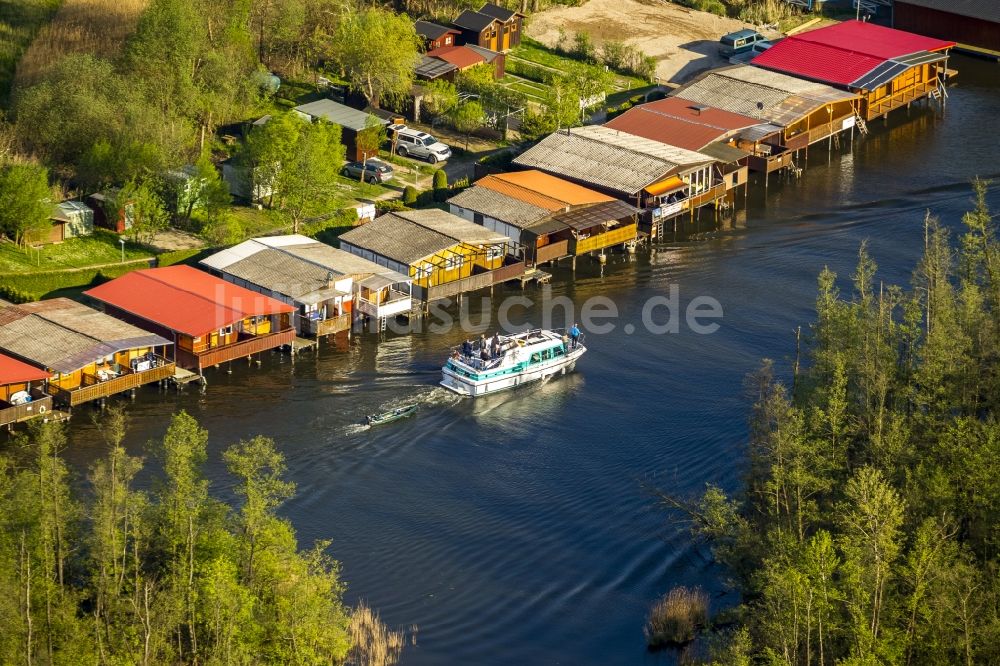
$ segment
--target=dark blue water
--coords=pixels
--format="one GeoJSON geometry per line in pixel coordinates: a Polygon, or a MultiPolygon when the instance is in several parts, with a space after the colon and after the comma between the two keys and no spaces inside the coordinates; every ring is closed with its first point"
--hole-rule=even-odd
{"type": "MultiPolygon", "coordinates": [[[[557,269],[552,294],[569,296],[578,305],[597,294],[611,297],[621,313],[614,333],[588,336],[590,349],[574,375],[539,386],[477,401],[457,400],[436,387],[445,347],[459,342],[464,334],[391,336],[379,345],[371,336],[322,345],[316,356],[271,356],[260,369],[237,366],[232,375],[211,371],[206,394],[144,391],[134,403],[129,444],[134,452],[162,433],[171,412],[182,407],[195,414],[212,433],[209,472],[216,493],[229,493],[219,451],[240,438],[259,433],[274,437],[285,454],[299,495],[283,509],[304,542],[329,537],[349,586],[348,601],[364,598],[392,625],[419,625],[418,645],[405,653],[405,664],[617,664],[670,662],[671,654],[648,655],[641,631],[646,608],[674,584],[700,585],[711,591],[716,608],[734,601],[703,549],[690,544],[681,526],[668,521],[647,488],[650,483],[692,497],[710,483],[738,489],[747,410],[742,378],[768,356],[786,373],[797,327],[811,320],[817,272],[825,265],[849,278],[860,242],[867,240],[886,283],[906,283],[921,249],[925,209],[954,225],[969,205],[971,177],[999,174],[1000,66],[954,57],[961,72],[942,118],[923,108],[899,115],[887,126],[872,122],[872,134],[833,154],[815,147],[803,179],[752,193],[749,210],[731,230],[665,246],[631,260],[615,255],[604,269],[583,260],[575,276],[557,269]],[[641,307],[650,297],[667,294],[671,284],[679,285],[681,305],[700,295],[716,298],[725,311],[716,334],[652,335],[639,325],[641,307]],[[366,413],[411,401],[423,404],[416,417],[372,430],[356,427],[366,413]]],[[[82,467],[100,453],[100,446],[84,409],[74,417],[72,460],[82,467]]],[[[991,204],[1000,210],[1000,190],[992,189],[991,204]]],[[[522,314],[540,324],[538,308],[522,314]]]]}

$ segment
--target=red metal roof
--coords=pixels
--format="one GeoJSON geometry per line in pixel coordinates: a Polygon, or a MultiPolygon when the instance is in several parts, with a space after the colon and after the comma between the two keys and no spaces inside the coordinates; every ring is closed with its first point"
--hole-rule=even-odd
{"type": "Polygon", "coordinates": [[[425,54],[429,57],[436,58],[454,65],[459,69],[464,69],[482,63],[486,62],[485,57],[473,50],[464,46],[448,46],[431,50],[425,54]]]}
{"type": "Polygon", "coordinates": [[[51,375],[46,371],[6,355],[0,353],[0,385],[16,384],[47,379],[51,375]]]}
{"type": "Polygon", "coordinates": [[[702,105],[677,97],[669,97],[664,99],[637,106],[606,123],[607,127],[638,136],[694,151],[699,150],[709,144],[728,137],[736,131],[761,124],[761,120],[715,108],[702,105]]]}
{"type": "Polygon", "coordinates": [[[785,38],[776,43],[753,60],[754,65],[822,82],[846,86],[857,80],[892,58],[925,51],[939,51],[953,47],[955,43],[926,37],[865,22],[852,20],[785,38]]]}
{"type": "Polygon", "coordinates": [[[229,325],[251,316],[260,316],[291,312],[295,309],[290,305],[225,281],[189,266],[179,265],[134,271],[85,292],[89,296],[177,332],[198,336],[229,325]]]}

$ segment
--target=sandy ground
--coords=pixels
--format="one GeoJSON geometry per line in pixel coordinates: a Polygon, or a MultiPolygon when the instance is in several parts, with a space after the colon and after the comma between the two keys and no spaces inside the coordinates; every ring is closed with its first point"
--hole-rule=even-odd
{"type": "Polygon", "coordinates": [[[527,35],[549,46],[554,46],[558,39],[560,26],[571,39],[576,32],[588,32],[597,46],[607,40],[620,40],[638,48],[658,60],[657,75],[662,83],[681,84],[702,71],[729,64],[717,55],[719,37],[723,35],[749,26],[737,20],[691,10],[662,0],[590,0],[578,7],[559,6],[532,16],[527,29],[527,35]]]}

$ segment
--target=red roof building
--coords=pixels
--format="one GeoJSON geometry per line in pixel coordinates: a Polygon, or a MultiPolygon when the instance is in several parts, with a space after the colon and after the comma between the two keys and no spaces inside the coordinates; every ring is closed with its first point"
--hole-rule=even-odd
{"type": "Polygon", "coordinates": [[[930,95],[943,84],[949,50],[956,43],[914,34],[865,22],[852,20],[788,37],[776,43],[753,60],[752,65],[862,93],[861,111],[866,120],[882,116],[894,109],[930,95]]]}
{"type": "Polygon", "coordinates": [[[179,265],[167,267],[133,271],[84,293],[103,303],[108,313],[173,338],[177,365],[200,372],[205,367],[244,357],[291,343],[296,334],[289,321],[293,306],[231,283],[188,266],[179,265]]]}
{"type": "Polygon", "coordinates": [[[690,101],[679,97],[670,97],[636,106],[606,123],[605,126],[631,134],[694,151],[699,151],[709,144],[727,140],[745,129],[762,124],[761,120],[690,101]]]}
{"type": "Polygon", "coordinates": [[[494,78],[503,78],[505,71],[505,57],[502,53],[474,45],[468,44],[460,46],[452,46],[433,49],[425,54],[427,58],[432,58],[451,65],[458,71],[464,70],[480,64],[488,64],[494,67],[494,78]]]}
{"type": "Polygon", "coordinates": [[[51,375],[45,370],[0,353],[0,425],[10,426],[15,423],[46,414],[52,407],[52,398],[44,393],[39,386],[33,386],[33,383],[46,381],[51,375]]]}

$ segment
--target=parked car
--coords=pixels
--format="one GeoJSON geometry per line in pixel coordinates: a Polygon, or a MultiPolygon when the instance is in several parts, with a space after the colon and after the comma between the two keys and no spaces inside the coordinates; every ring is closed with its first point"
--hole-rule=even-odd
{"type": "Polygon", "coordinates": [[[451,155],[451,149],[428,133],[397,124],[388,126],[390,141],[394,143],[396,152],[401,156],[425,159],[432,164],[449,159],[451,155]]]}
{"type": "Polygon", "coordinates": [[[756,43],[766,41],[765,37],[755,30],[748,29],[744,29],[723,36],[720,40],[719,52],[722,57],[729,58],[741,53],[751,50],[756,43]]]}
{"type": "Polygon", "coordinates": [[[386,163],[376,159],[370,159],[365,163],[358,161],[350,162],[343,167],[341,174],[346,177],[356,179],[360,179],[363,172],[364,174],[364,181],[371,183],[384,183],[392,179],[394,175],[393,169],[386,163]]]}

